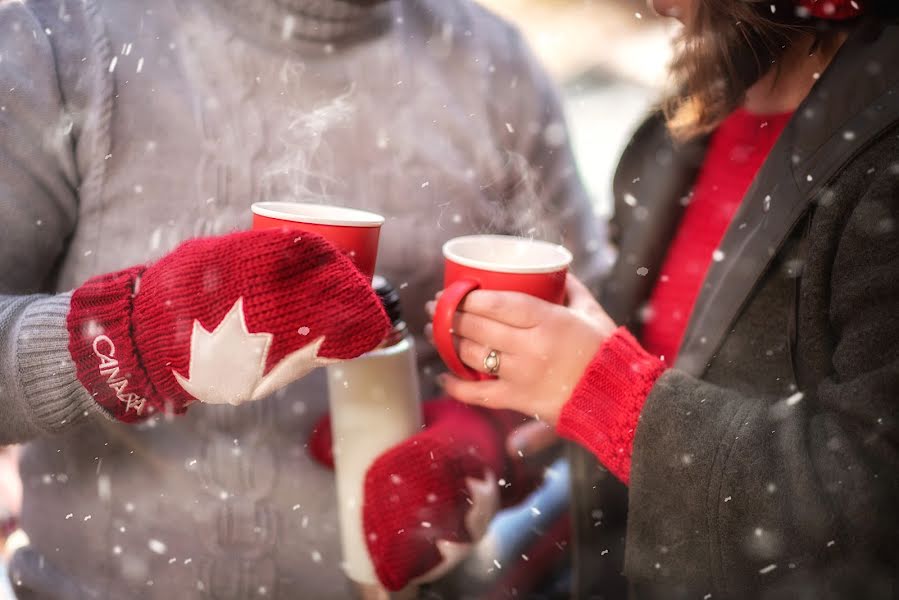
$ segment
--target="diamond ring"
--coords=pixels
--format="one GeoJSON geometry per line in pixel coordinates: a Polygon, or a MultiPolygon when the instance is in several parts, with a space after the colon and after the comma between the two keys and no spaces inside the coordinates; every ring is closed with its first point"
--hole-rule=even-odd
{"type": "Polygon", "coordinates": [[[500,367],[500,356],[498,352],[494,350],[490,350],[486,356],[483,363],[486,372],[491,375],[497,375],[500,367]]]}

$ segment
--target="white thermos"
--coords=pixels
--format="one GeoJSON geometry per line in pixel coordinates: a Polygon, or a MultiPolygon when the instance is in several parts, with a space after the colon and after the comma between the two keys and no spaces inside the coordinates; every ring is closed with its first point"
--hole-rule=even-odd
{"type": "Polygon", "coordinates": [[[363,529],[362,510],[365,475],[370,465],[383,452],[420,430],[422,423],[421,402],[414,343],[401,316],[398,292],[382,277],[374,276],[373,286],[381,299],[393,324],[392,332],[381,346],[359,358],[327,367],[340,530],[342,545],[344,571],[363,597],[388,597],[378,581],[367,548],[363,529]]]}

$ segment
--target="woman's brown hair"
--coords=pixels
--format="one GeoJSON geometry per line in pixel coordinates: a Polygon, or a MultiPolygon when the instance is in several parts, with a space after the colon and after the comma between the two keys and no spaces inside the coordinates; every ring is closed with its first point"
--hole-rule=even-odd
{"type": "Polygon", "coordinates": [[[670,132],[675,139],[686,140],[711,131],[729,114],[742,103],[747,90],[772,68],[776,68],[778,61],[788,48],[798,40],[817,39],[807,35],[816,30],[814,24],[798,15],[792,2],[787,0],[697,0],[696,14],[690,18],[677,42],[678,47],[671,71],[678,92],[667,100],[664,106],[670,132]]]}

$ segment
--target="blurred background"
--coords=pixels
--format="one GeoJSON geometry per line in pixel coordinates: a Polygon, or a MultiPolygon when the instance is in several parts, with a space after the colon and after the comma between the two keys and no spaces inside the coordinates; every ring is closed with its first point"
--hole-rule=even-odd
{"type": "Polygon", "coordinates": [[[562,93],[571,134],[580,169],[600,215],[607,216],[611,208],[611,177],[623,146],[644,115],[660,98],[666,82],[665,71],[671,55],[671,39],[677,30],[672,20],[659,18],[648,8],[647,0],[480,0],[482,4],[516,24],[524,34],[537,55],[557,82],[562,93]]]}
{"type": "MultiPolygon", "coordinates": [[[[672,23],[652,15],[645,0],[480,0],[482,4],[516,24],[526,36],[535,52],[559,85],[580,170],[600,216],[609,216],[611,207],[611,177],[623,146],[641,119],[660,97],[665,83],[664,72],[670,57],[670,40],[676,31],[672,23]]],[[[547,485],[517,510],[508,511],[494,523],[493,530],[475,558],[460,573],[465,581],[473,583],[482,578],[493,579],[509,556],[518,559],[525,548],[559,557],[566,556],[564,527],[560,527],[567,497],[567,470],[561,461],[548,472],[547,485]]],[[[18,490],[14,479],[14,454],[0,447],[0,550],[4,545],[4,517],[16,509],[18,490]]],[[[11,600],[12,594],[8,587],[0,551],[0,600],[11,600]]],[[[458,588],[458,597],[465,597],[465,590],[458,588]]],[[[515,567],[506,561],[508,573],[515,567]]]]}

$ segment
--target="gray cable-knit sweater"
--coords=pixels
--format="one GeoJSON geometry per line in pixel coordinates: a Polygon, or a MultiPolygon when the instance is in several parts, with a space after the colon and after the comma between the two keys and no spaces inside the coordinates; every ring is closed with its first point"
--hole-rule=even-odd
{"type": "MultiPolygon", "coordinates": [[[[378,269],[398,286],[414,333],[420,333],[425,319],[423,303],[441,287],[441,244],[453,236],[475,232],[511,232],[562,241],[577,254],[579,274],[593,280],[604,266],[600,233],[575,170],[559,106],[550,84],[512,28],[467,0],[400,0],[379,4],[333,0],[32,0],[0,3],[0,295],[0,415],[0,443],[28,442],[21,465],[25,491],[23,524],[32,544],[13,558],[12,574],[23,598],[345,598],[341,572],[332,475],[306,457],[306,435],[328,405],[320,372],[270,399],[237,408],[196,406],[184,417],[128,427],[103,418],[77,380],[67,350],[68,292],[92,276],[156,259],[187,238],[248,228],[251,202],[274,199],[312,199],[367,208],[385,215],[378,269]]],[[[418,344],[427,392],[433,391],[428,365],[437,364],[429,345],[418,344]]]]}

